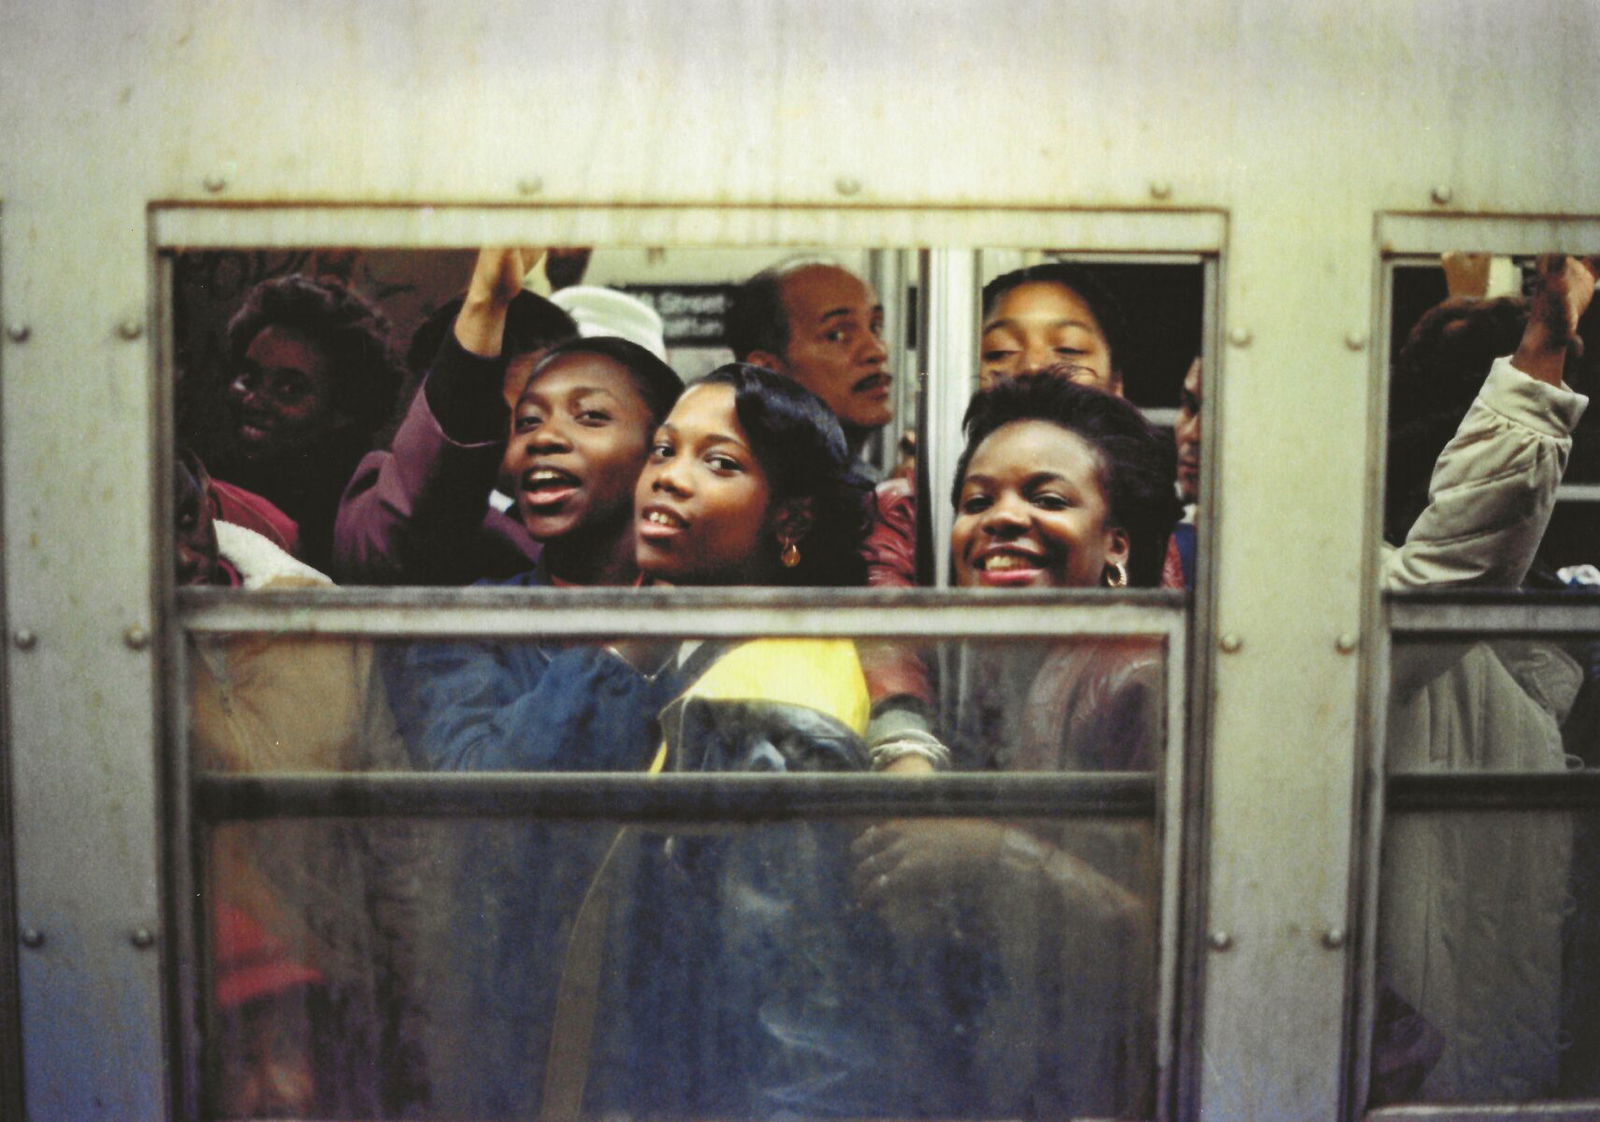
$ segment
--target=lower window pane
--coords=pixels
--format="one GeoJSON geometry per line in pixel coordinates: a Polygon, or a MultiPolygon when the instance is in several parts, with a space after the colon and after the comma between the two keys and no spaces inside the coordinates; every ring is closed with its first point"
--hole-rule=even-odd
{"type": "Polygon", "coordinates": [[[1600,816],[1561,802],[1589,778],[1576,770],[1594,765],[1599,694],[1587,671],[1596,649],[1591,643],[1510,639],[1478,642],[1396,642],[1387,752],[1391,792],[1382,851],[1377,948],[1377,992],[1372,1102],[1505,1103],[1600,1096],[1600,848],[1600,816]]]}
{"type": "Polygon", "coordinates": [[[683,828],[471,819],[404,824],[380,820],[230,822],[209,832],[208,1103],[220,1115],[524,1117],[543,1108],[595,1117],[984,1117],[1149,1116],[1154,1095],[1157,873],[1155,828],[1147,819],[1002,822],[944,818],[683,828]]]}
{"type": "Polygon", "coordinates": [[[929,644],[813,639],[682,644],[425,641],[366,644],[333,638],[244,636],[195,639],[189,736],[204,795],[206,1100],[215,1113],[480,1118],[555,1116],[709,1118],[1151,1116],[1155,1102],[1160,843],[1156,822],[1164,741],[1165,647],[1155,638],[929,644]],[[990,783],[956,815],[918,799],[918,771],[1107,773],[1063,785],[1063,801],[1027,801],[1032,784],[990,783]],[[730,778],[715,780],[713,802],[667,819],[629,803],[557,802],[619,792],[618,772],[647,797],[689,773],[776,779],[753,814],[730,778]],[[870,800],[886,790],[891,811],[786,802],[827,787],[781,773],[868,773],[891,772],[851,789],[870,800]],[[267,790],[274,771],[284,791],[300,781],[320,809],[207,802],[216,791],[267,790]],[[371,818],[348,817],[352,790],[385,797],[400,788],[410,802],[371,818]],[[334,771],[410,772],[364,781],[334,771]]]}

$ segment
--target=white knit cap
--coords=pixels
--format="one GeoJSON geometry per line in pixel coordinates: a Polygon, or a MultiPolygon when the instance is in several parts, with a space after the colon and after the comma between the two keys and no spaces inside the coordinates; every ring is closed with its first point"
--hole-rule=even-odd
{"type": "Polygon", "coordinates": [[[558,290],[550,296],[551,301],[567,312],[577,324],[581,337],[618,336],[638,344],[665,361],[666,357],[663,322],[659,314],[647,304],[635,297],[609,288],[593,286],[573,286],[558,290]]]}

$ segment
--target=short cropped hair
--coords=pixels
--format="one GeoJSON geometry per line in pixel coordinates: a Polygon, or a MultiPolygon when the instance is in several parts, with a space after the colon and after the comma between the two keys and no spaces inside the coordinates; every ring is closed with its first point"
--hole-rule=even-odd
{"type": "Polygon", "coordinates": [[[951,502],[957,505],[972,457],[981,443],[1006,423],[1035,420],[1054,424],[1078,435],[1096,451],[1101,467],[1101,483],[1108,501],[1108,523],[1126,531],[1130,545],[1128,566],[1131,585],[1147,587],[1159,586],[1168,540],[1182,510],[1174,489],[1175,453],[1171,440],[1158,433],[1131,402],[1096,388],[1072,383],[1054,369],[998,381],[972,397],[963,422],[967,442],[958,462],[951,502]]]}
{"type": "Polygon", "coordinates": [[[836,262],[816,257],[795,257],[761,270],[734,290],[725,318],[725,340],[738,361],[743,362],[755,351],[764,351],[780,356],[785,355],[791,339],[788,312],[783,302],[782,287],[786,278],[801,269],[814,266],[841,268],[836,262]]]}
{"type": "Polygon", "coordinates": [[[549,348],[530,372],[526,384],[531,384],[556,362],[569,356],[591,354],[611,360],[627,370],[651,414],[653,424],[661,424],[685,388],[682,379],[668,364],[638,343],[615,336],[592,336],[568,339],[549,348]]]}
{"type": "Polygon", "coordinates": [[[1120,371],[1126,355],[1127,321],[1119,301],[1093,272],[1082,266],[1064,262],[1046,262],[1006,273],[988,282],[982,290],[982,315],[985,320],[993,313],[1000,298],[1010,291],[1025,284],[1041,283],[1058,285],[1074,292],[1090,310],[1099,325],[1110,351],[1113,368],[1120,371]]]}
{"type": "Polygon", "coordinates": [[[237,368],[254,340],[265,328],[272,327],[294,332],[306,338],[322,355],[331,378],[331,405],[355,421],[357,429],[367,436],[389,420],[404,374],[391,343],[389,322],[381,310],[338,280],[295,274],[261,281],[251,289],[225,330],[228,355],[237,368]]]}
{"type": "Polygon", "coordinates": [[[778,570],[785,585],[849,587],[865,584],[866,568],[861,552],[867,528],[866,505],[870,484],[854,473],[846,439],[836,416],[817,396],[789,378],[752,364],[737,363],[720,366],[698,384],[730,385],[735,393],[735,413],[766,476],[773,502],[806,498],[811,504],[812,528],[800,543],[801,559],[797,566],[778,570]]]}

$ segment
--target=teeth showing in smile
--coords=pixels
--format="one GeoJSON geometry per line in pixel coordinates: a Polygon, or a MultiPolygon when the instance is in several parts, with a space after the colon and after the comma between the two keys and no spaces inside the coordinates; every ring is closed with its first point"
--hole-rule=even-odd
{"type": "Polygon", "coordinates": [[[649,510],[644,513],[643,520],[650,523],[663,526],[674,527],[680,525],[681,521],[667,512],[659,510],[649,510]]]}
{"type": "Polygon", "coordinates": [[[543,486],[567,484],[573,482],[573,477],[567,473],[552,469],[538,469],[527,474],[524,481],[525,487],[534,488],[543,486]]]}
{"type": "Polygon", "coordinates": [[[1037,563],[1031,559],[1013,554],[997,554],[981,559],[978,566],[982,571],[991,572],[1010,571],[1037,567],[1037,563]]]}

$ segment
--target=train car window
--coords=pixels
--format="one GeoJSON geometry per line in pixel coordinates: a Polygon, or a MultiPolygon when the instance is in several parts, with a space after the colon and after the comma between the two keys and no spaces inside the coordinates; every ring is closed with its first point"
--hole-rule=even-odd
{"type": "Polygon", "coordinates": [[[1198,824],[1185,816],[1188,616],[1173,534],[1182,389],[1215,315],[1212,247],[1147,256],[1066,250],[842,248],[836,236],[709,248],[674,240],[510,250],[228,244],[192,214],[164,256],[172,374],[173,664],[174,893],[184,972],[177,981],[189,1108],[203,1116],[469,1116],[590,1110],[736,1116],[845,1105],[865,1117],[1029,1112],[1168,1118],[1175,1100],[1181,863],[1198,824]],[[1111,452],[1049,411],[1093,408],[1138,437],[1111,452]],[[960,419],[975,391],[1004,384],[979,440],[963,448],[960,419]],[[778,373],[717,371],[736,356],[778,373]]]}
{"type": "Polygon", "coordinates": [[[1593,392],[1593,349],[1582,345],[1598,322],[1588,310],[1593,267],[1574,257],[1453,252],[1390,262],[1391,360],[1382,586],[1391,596],[1381,841],[1374,861],[1372,979],[1367,1004],[1367,1103],[1380,1118],[1409,1104],[1526,1104],[1596,1100],[1600,1059],[1592,1031],[1596,992],[1587,963],[1595,957],[1593,817],[1596,771],[1591,690],[1595,613],[1587,567],[1599,559],[1589,534],[1585,477],[1593,443],[1575,390],[1593,392]]]}

